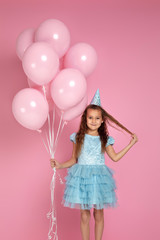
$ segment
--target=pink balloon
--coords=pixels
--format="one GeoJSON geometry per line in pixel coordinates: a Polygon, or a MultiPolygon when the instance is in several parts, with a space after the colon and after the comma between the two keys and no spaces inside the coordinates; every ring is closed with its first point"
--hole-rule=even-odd
{"type": "Polygon", "coordinates": [[[47,99],[51,99],[51,94],[50,90],[51,82],[48,83],[48,84],[41,86],[40,86],[36,84],[31,80],[28,78],[27,77],[27,81],[30,88],[32,88],[36,89],[42,93],[42,95],[46,96],[47,99]],[[45,94],[44,92],[45,90],[45,94]]]}
{"type": "Polygon", "coordinates": [[[97,62],[97,55],[95,50],[91,45],[84,43],[78,43],[76,44],[70,48],[64,57],[64,67],[67,68],[75,68],[79,70],[83,73],[85,77],[87,77],[92,73],[96,66],[97,62]]]}
{"type": "Polygon", "coordinates": [[[59,57],[62,57],[67,51],[69,47],[70,43],[70,34],[68,29],[63,22],[60,21],[56,19],[49,19],[47,20],[46,20],[40,24],[35,33],[35,41],[46,41],[50,43],[55,51],[57,53],[59,57]]]}
{"type": "Polygon", "coordinates": [[[22,59],[22,64],[24,71],[29,79],[30,79],[34,82],[39,85],[44,85],[50,82],[55,76],[58,71],[59,65],[59,60],[58,56],[49,44],[44,42],[36,42],[31,45],[31,46],[27,48],[22,59]]]}
{"type": "Polygon", "coordinates": [[[71,107],[72,107],[80,102],[85,95],[87,87],[86,80],[82,73],[76,69],[68,68],[70,69],[63,69],[57,76],[53,81],[51,85],[51,95],[53,100],[57,106],[59,108],[62,110],[66,110],[71,107]]]}
{"type": "Polygon", "coordinates": [[[14,96],[14,98],[12,104],[12,111],[15,118],[21,125],[29,129],[33,130],[37,130],[41,128],[44,124],[47,118],[49,110],[48,104],[44,97],[43,96],[39,91],[35,89],[26,88],[21,90],[14,96]]]}
{"type": "Polygon", "coordinates": [[[79,103],[75,106],[67,110],[63,113],[62,119],[65,121],[69,121],[77,117],[81,114],[82,114],[85,109],[87,105],[88,99],[87,95],[85,95],[83,99],[82,99],[80,103],[79,103]]]}
{"type": "Polygon", "coordinates": [[[16,41],[16,50],[17,56],[18,56],[20,60],[22,60],[24,53],[29,46],[33,43],[34,37],[34,31],[36,31],[32,28],[29,28],[20,33],[16,41]]]}

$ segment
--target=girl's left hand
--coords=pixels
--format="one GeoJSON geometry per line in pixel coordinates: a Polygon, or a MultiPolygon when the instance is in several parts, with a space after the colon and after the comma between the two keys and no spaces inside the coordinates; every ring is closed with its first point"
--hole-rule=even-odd
{"type": "Polygon", "coordinates": [[[138,140],[138,138],[136,134],[134,133],[132,134],[131,135],[132,139],[131,139],[130,143],[134,145],[138,140]]]}

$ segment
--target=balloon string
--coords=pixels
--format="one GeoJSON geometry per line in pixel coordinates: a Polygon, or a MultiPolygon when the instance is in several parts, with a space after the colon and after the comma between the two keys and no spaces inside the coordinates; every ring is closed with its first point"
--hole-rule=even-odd
{"type": "Polygon", "coordinates": [[[59,124],[57,133],[55,143],[54,151],[55,151],[57,143],[57,141],[58,137],[61,124],[62,120],[62,116],[63,114],[62,112],[59,124]]]}
{"type": "MultiPolygon", "coordinates": [[[[50,145],[49,143],[50,147],[51,150],[51,129],[50,118],[49,111],[48,113],[48,117],[47,115],[48,123],[48,137],[49,135],[48,139],[49,137],[49,141],[50,145]]],[[[46,89],[45,85],[44,84],[42,87],[45,99],[47,102],[46,89]]]]}
{"type": "MultiPolygon", "coordinates": [[[[53,172],[54,171],[50,186],[51,194],[51,203],[50,210],[47,214],[47,216],[50,220],[50,225],[48,235],[48,240],[52,239],[52,234],[53,236],[53,240],[58,240],[57,229],[57,220],[56,216],[55,199],[55,189],[56,173],[57,173],[61,184],[63,184],[63,182],[58,172],[56,172],[56,168],[53,168],[53,172]],[[55,232],[53,229],[55,226],[55,232]]],[[[51,127],[50,121],[48,122],[49,124],[49,128],[51,136],[50,141],[50,148],[51,158],[54,158],[55,150],[53,153],[53,146],[56,151],[56,149],[57,137],[59,132],[60,126],[59,127],[57,133],[56,140],[54,143],[54,132],[55,114],[55,107],[53,110],[52,126],[52,130],[51,127]]],[[[61,124],[61,121],[60,122],[61,124]]]]}
{"type": "Polygon", "coordinates": [[[49,155],[49,150],[46,144],[42,135],[41,136],[42,131],[41,130],[37,130],[37,131],[40,135],[42,141],[49,155]]]}
{"type": "MultiPolygon", "coordinates": [[[[60,136],[65,125],[66,123],[67,125],[67,122],[63,122],[61,130],[59,136],[60,136]]],[[[55,149],[53,153],[55,153],[57,144],[58,144],[58,138],[55,146],[55,149]]]]}
{"type": "MultiPolygon", "coordinates": [[[[68,122],[63,122],[59,135],[60,136],[64,127],[67,123],[68,122]]],[[[58,144],[59,137],[58,136],[57,141],[55,144],[55,149],[53,153],[55,153],[57,144],[58,144]]]]}
{"type": "Polygon", "coordinates": [[[50,157],[52,155],[50,145],[48,136],[46,130],[45,133],[47,141],[50,154],[50,157]]]}
{"type": "MultiPolygon", "coordinates": [[[[50,186],[51,194],[51,203],[49,212],[47,213],[47,217],[50,221],[50,223],[48,235],[48,240],[51,240],[53,236],[53,240],[58,240],[57,229],[57,225],[55,205],[55,201],[54,197],[55,189],[56,173],[56,168],[53,168],[54,173],[53,174],[50,186]],[[55,225],[55,232],[53,229],[55,225]]],[[[41,136],[42,131],[41,130],[37,130],[38,133],[40,133],[41,138],[48,153],[49,153],[49,151],[46,145],[42,135],[41,136]]],[[[64,183],[58,172],[57,173],[57,174],[59,178],[61,184],[63,184],[64,183]]],[[[49,146],[50,148],[49,143],[48,137],[46,132],[45,131],[48,144],[48,148],[49,146]]],[[[50,154],[51,156],[51,152],[50,150],[50,154]]]]}
{"type": "Polygon", "coordinates": [[[51,146],[52,151],[52,155],[54,155],[53,152],[54,138],[54,130],[55,116],[55,106],[53,109],[52,125],[52,137],[51,144],[52,148],[51,146]]]}
{"type": "Polygon", "coordinates": [[[66,123],[68,122],[64,121],[61,128],[61,125],[62,121],[63,113],[61,114],[60,123],[59,124],[57,133],[55,142],[54,147],[53,156],[55,153],[56,149],[59,138],[59,137],[61,134],[64,127],[64,125],[68,124],[66,123]]]}
{"type": "MultiPolygon", "coordinates": [[[[50,185],[51,195],[51,204],[49,212],[47,214],[47,218],[50,219],[50,225],[48,235],[48,240],[52,239],[52,234],[54,235],[53,238],[53,240],[58,240],[57,229],[56,213],[55,206],[55,201],[54,197],[55,189],[56,173],[56,168],[53,168],[54,173],[53,174],[52,180],[50,185]],[[55,224],[55,231],[53,231],[53,228],[55,224]]],[[[61,178],[60,179],[60,183],[63,184],[63,182],[61,178]]]]}
{"type": "Polygon", "coordinates": [[[46,88],[44,84],[42,87],[42,88],[44,95],[44,96],[47,101],[46,92],[46,88]]]}
{"type": "Polygon", "coordinates": [[[47,214],[47,218],[50,219],[50,226],[48,234],[48,238],[49,240],[52,239],[52,234],[53,232],[54,234],[54,238],[53,238],[54,240],[58,240],[57,231],[57,227],[55,213],[54,206],[55,208],[54,199],[54,194],[55,186],[56,174],[56,170],[57,169],[53,168],[54,171],[52,179],[50,186],[51,194],[51,205],[50,210],[47,214]],[[55,233],[53,230],[54,224],[56,227],[55,233]]]}
{"type": "MultiPolygon", "coordinates": [[[[56,173],[56,169],[54,166],[53,171],[54,171],[53,174],[50,186],[51,194],[51,203],[49,212],[47,214],[47,218],[50,219],[50,223],[48,235],[48,240],[51,240],[53,236],[53,240],[58,240],[57,229],[57,222],[55,204],[55,189],[56,173]],[[55,226],[55,230],[53,229],[55,226]]],[[[46,144],[45,145],[48,153],[50,153],[51,158],[54,158],[54,155],[55,153],[58,140],[59,132],[61,133],[66,122],[63,123],[61,131],[60,130],[62,119],[62,114],[61,117],[59,125],[55,142],[54,141],[54,132],[55,114],[55,108],[53,109],[53,113],[52,126],[51,123],[50,116],[48,112],[48,136],[46,131],[45,130],[46,140],[47,138],[48,150],[46,144]],[[54,148],[54,152],[53,150],[54,148]]],[[[43,90],[46,101],[46,91],[45,86],[43,86],[43,90]]],[[[63,184],[63,182],[59,174],[57,173],[61,184],[63,184]]],[[[44,140],[43,142],[45,143],[44,140]]]]}
{"type": "MultiPolygon", "coordinates": [[[[54,145],[54,129],[55,115],[55,108],[54,106],[53,112],[52,127],[52,134],[51,131],[51,127],[50,116],[48,112],[48,120],[49,134],[49,138],[46,132],[45,130],[45,133],[48,145],[48,148],[47,147],[45,143],[43,137],[42,139],[48,153],[50,152],[50,156],[54,158],[55,150],[53,153],[53,145],[55,146],[54,148],[56,151],[57,141],[57,136],[59,135],[57,134],[55,143],[56,142],[54,145]],[[50,138],[50,142],[49,140],[50,138]],[[49,151],[48,149],[49,148],[49,151]]],[[[45,99],[47,100],[46,95],[46,88],[44,84],[42,87],[45,99]]],[[[62,121],[62,117],[63,113],[62,112],[60,122],[58,130],[58,132],[59,133],[60,126],[62,121]]],[[[62,128],[60,133],[61,133],[65,124],[67,124],[66,120],[63,124],[62,128]]],[[[60,182],[63,183],[63,182],[59,174],[58,174],[60,182]]],[[[41,133],[42,131],[40,130],[36,130],[41,133]]]]}
{"type": "Polygon", "coordinates": [[[50,149],[51,147],[51,130],[50,117],[49,112],[48,115],[48,127],[49,133],[49,137],[50,149]]]}
{"type": "MultiPolygon", "coordinates": [[[[51,204],[49,212],[47,214],[47,218],[51,219],[50,220],[50,225],[48,235],[48,240],[52,239],[52,234],[54,235],[53,238],[53,240],[58,240],[57,229],[57,222],[56,218],[55,201],[54,196],[55,190],[56,172],[56,168],[53,168],[54,173],[53,174],[52,180],[50,185],[51,195],[51,204]],[[55,227],[55,231],[53,231],[54,225],[55,227]]],[[[54,144],[54,153],[53,150],[53,145],[50,146],[51,152],[51,157],[54,158],[54,156],[57,144],[57,138],[58,140],[59,130],[60,132],[62,131],[62,130],[64,126],[64,123],[61,130],[61,131],[60,131],[61,121],[62,123],[62,115],[61,118],[58,129],[55,143],[54,144]]],[[[55,117],[55,111],[53,111],[52,128],[52,138],[51,145],[53,142],[54,125],[55,117]]],[[[57,173],[61,184],[63,184],[63,182],[59,174],[57,173]]]]}

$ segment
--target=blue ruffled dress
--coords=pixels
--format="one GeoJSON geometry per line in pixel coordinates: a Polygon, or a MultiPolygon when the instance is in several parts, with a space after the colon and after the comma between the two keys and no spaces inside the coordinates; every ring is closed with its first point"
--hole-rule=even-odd
{"type": "MultiPolygon", "coordinates": [[[[79,157],[78,162],[71,167],[67,169],[67,175],[65,178],[66,181],[62,204],[66,207],[81,209],[89,209],[93,208],[100,209],[111,207],[118,207],[116,192],[115,194],[116,184],[114,177],[113,179],[114,170],[105,165],[105,160],[104,153],[101,153],[101,145],[100,136],[93,136],[85,133],[84,143],[79,157]]],[[[115,141],[113,137],[109,136],[106,146],[113,145],[115,141]]],[[[76,133],[70,134],[70,140],[76,143],[75,136],[76,138],[76,133]]]]}

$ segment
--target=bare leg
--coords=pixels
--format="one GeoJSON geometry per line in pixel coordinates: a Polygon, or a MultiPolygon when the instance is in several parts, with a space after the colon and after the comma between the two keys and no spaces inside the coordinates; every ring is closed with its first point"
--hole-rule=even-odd
{"type": "Polygon", "coordinates": [[[103,231],[104,227],[104,214],[103,209],[97,210],[98,209],[94,209],[93,216],[94,214],[95,224],[95,240],[102,240],[103,231]]]}
{"type": "Polygon", "coordinates": [[[85,240],[89,240],[90,230],[89,226],[90,216],[90,210],[82,210],[81,208],[80,212],[81,210],[81,221],[80,223],[81,227],[82,239],[85,240]]]}

